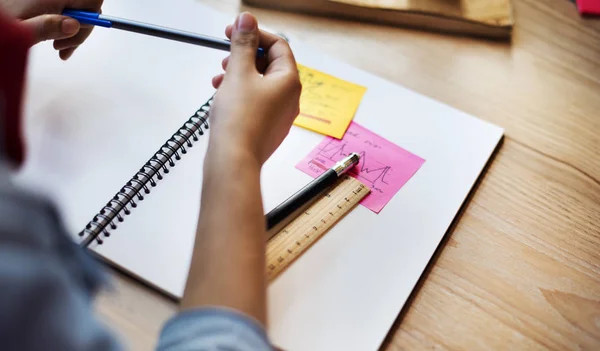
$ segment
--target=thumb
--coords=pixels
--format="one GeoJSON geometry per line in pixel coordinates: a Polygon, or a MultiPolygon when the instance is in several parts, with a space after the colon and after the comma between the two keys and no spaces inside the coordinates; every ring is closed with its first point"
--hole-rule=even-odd
{"type": "Polygon", "coordinates": [[[34,36],[34,44],[47,40],[65,39],[74,36],[79,32],[80,26],[78,21],[69,17],[58,15],[42,15],[22,21],[22,24],[30,28],[34,36]]]}
{"type": "Polygon", "coordinates": [[[231,55],[228,66],[228,71],[239,72],[256,72],[256,61],[259,42],[259,34],[256,17],[246,11],[238,16],[234,24],[231,39],[231,55]]]}

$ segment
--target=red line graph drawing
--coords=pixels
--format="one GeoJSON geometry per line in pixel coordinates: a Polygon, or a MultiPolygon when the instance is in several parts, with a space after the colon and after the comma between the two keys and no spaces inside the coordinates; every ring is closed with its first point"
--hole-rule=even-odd
{"type": "Polygon", "coordinates": [[[379,185],[382,184],[389,184],[386,179],[386,177],[392,170],[392,166],[383,163],[371,158],[368,150],[348,150],[348,143],[346,142],[339,143],[332,140],[322,147],[318,147],[318,151],[316,159],[318,162],[319,156],[324,157],[333,162],[336,162],[353,152],[357,152],[360,156],[359,164],[349,172],[368,185],[372,191],[377,191],[383,193],[383,191],[379,185]]]}
{"type": "Polygon", "coordinates": [[[364,198],[361,204],[377,213],[391,200],[411,177],[415,174],[425,161],[421,158],[396,145],[361,126],[353,122],[341,140],[327,137],[301,162],[295,167],[314,177],[318,176],[338,161],[354,152],[360,154],[360,160],[357,166],[352,169],[349,174],[358,179],[371,189],[371,194],[364,198]]]}

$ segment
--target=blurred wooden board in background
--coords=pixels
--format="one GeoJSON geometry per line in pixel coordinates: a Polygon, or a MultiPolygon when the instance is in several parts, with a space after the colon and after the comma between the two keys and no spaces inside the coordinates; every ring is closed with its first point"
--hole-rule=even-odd
{"type": "Polygon", "coordinates": [[[505,39],[510,38],[513,24],[512,8],[510,0],[288,0],[284,1],[276,0],[243,0],[247,5],[273,9],[357,20],[390,25],[410,27],[439,32],[505,39]]]}

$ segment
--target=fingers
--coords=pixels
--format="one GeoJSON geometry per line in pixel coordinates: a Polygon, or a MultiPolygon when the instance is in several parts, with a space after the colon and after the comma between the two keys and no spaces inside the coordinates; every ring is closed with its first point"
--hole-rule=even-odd
{"type": "MultiPolygon", "coordinates": [[[[267,61],[266,57],[261,57],[256,60],[256,69],[259,73],[263,74],[267,66],[267,61]]],[[[222,61],[222,67],[224,71],[226,71],[228,66],[229,60],[229,56],[222,61]]]]}
{"type": "Polygon", "coordinates": [[[287,73],[292,71],[297,72],[297,65],[292,51],[286,40],[281,37],[274,34],[262,31],[261,34],[261,45],[267,52],[267,59],[268,65],[265,72],[265,76],[277,72],[283,72],[287,73]]]}
{"type": "Polygon", "coordinates": [[[65,61],[69,59],[73,54],[76,49],[76,47],[71,47],[73,48],[70,48],[62,50],[59,51],[59,57],[63,60],[65,61]]]}
{"type": "Polygon", "coordinates": [[[59,15],[42,15],[35,17],[23,21],[22,23],[26,26],[30,28],[34,36],[34,43],[36,44],[43,41],[55,39],[57,40],[75,37],[80,30],[80,26],[79,22],[71,18],[59,15]]]}
{"type": "Polygon", "coordinates": [[[57,50],[62,50],[70,48],[74,48],[79,46],[88,38],[92,31],[92,28],[82,28],[77,35],[69,38],[54,41],[54,48],[57,50]]]}
{"type": "Polygon", "coordinates": [[[223,81],[224,78],[224,74],[220,74],[212,78],[212,84],[215,89],[219,89],[220,86],[223,81]]]}
{"type": "Polygon", "coordinates": [[[72,55],[76,48],[84,42],[90,34],[92,29],[90,26],[84,26],[79,24],[79,22],[69,17],[60,15],[65,8],[72,8],[101,13],[101,9],[103,0],[62,0],[58,1],[48,0],[37,0],[33,1],[13,1],[16,3],[25,2],[23,12],[18,17],[24,19],[22,23],[26,26],[30,27],[31,31],[34,35],[34,44],[47,40],[55,40],[55,48],[60,51],[60,57],[65,60],[72,55]]]}
{"type": "MultiPolygon", "coordinates": [[[[281,37],[271,33],[261,30],[259,36],[259,47],[263,48],[267,53],[266,58],[260,58],[257,62],[257,68],[261,73],[270,74],[277,71],[284,71],[297,70],[295,59],[287,41],[281,37]]],[[[234,25],[227,25],[225,32],[226,36],[231,39],[234,29],[234,25]]]]}
{"type": "Polygon", "coordinates": [[[259,35],[257,21],[255,17],[249,13],[245,12],[238,16],[232,29],[231,42],[231,57],[228,63],[228,68],[237,74],[242,73],[247,73],[256,72],[255,66],[257,51],[259,43],[259,35]]]}
{"type": "Polygon", "coordinates": [[[66,39],[56,40],[54,42],[54,48],[60,51],[59,55],[61,59],[66,60],[71,57],[73,53],[90,35],[92,31],[93,27],[89,27],[85,26],[87,27],[82,27],[77,35],[66,39]]]}
{"type": "MultiPolygon", "coordinates": [[[[231,41],[231,55],[222,61],[222,69],[228,72],[232,72],[236,75],[242,73],[263,73],[267,75],[280,72],[297,76],[297,66],[292,52],[286,40],[276,35],[266,32],[258,30],[258,25],[255,17],[248,13],[242,13],[236,20],[234,24],[226,27],[225,34],[231,41]],[[257,60],[256,53],[259,45],[267,52],[266,57],[262,57],[257,60]]],[[[223,73],[214,77],[212,81],[213,86],[217,90],[225,78],[223,73]]]]}
{"type": "Polygon", "coordinates": [[[223,58],[222,64],[222,68],[225,72],[227,70],[228,64],[230,57],[231,56],[227,56],[224,60],[223,58]]]}

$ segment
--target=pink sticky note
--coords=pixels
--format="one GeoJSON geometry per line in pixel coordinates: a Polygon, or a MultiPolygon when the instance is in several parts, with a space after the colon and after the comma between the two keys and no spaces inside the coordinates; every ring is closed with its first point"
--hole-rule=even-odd
{"type": "Polygon", "coordinates": [[[357,124],[352,122],[343,138],[339,140],[328,136],[305,158],[295,167],[315,178],[339,161],[353,152],[359,153],[361,157],[358,165],[351,170],[349,174],[362,182],[371,189],[371,193],[362,200],[361,204],[378,214],[392,198],[417,171],[423,164],[425,160],[411,153],[357,124]]]}

